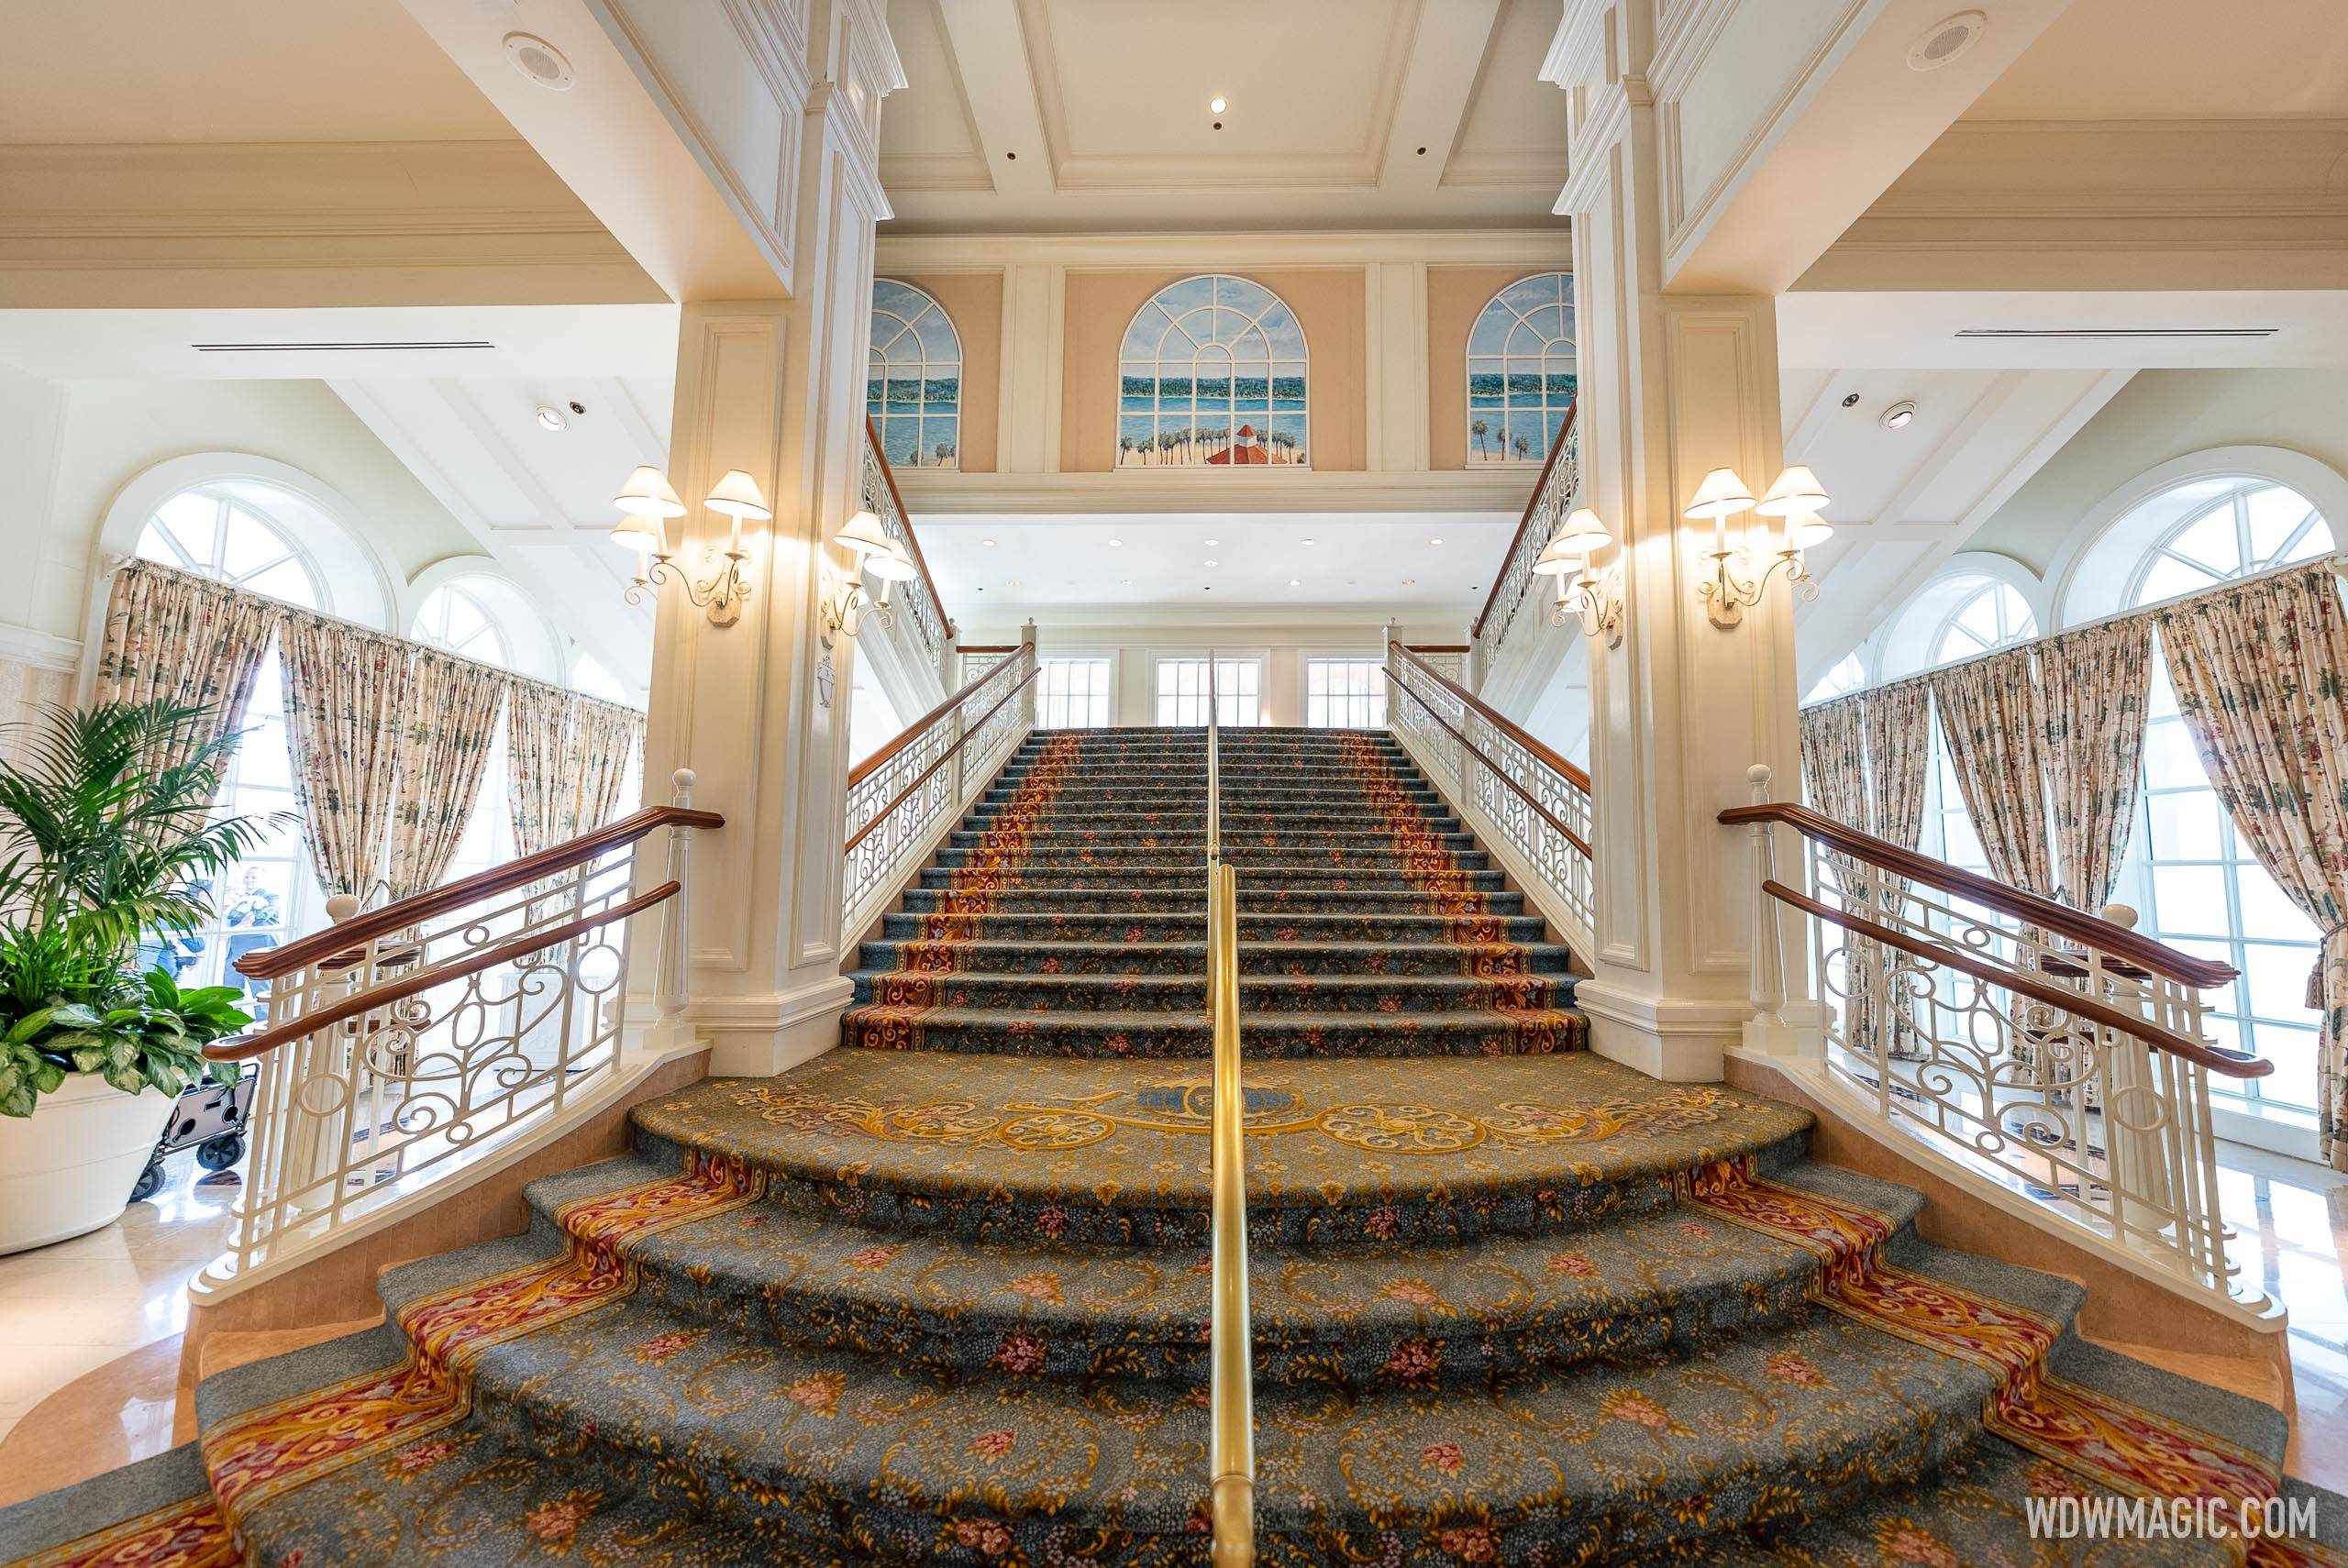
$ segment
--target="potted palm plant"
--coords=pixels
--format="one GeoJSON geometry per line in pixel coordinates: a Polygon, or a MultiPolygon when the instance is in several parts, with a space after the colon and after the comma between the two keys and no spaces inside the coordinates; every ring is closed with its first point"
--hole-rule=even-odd
{"type": "Polygon", "coordinates": [[[119,1215],[183,1087],[209,1076],[233,1078],[235,1068],[207,1065],[202,1047],[250,1023],[233,987],[183,988],[161,966],[141,973],[136,959],[141,939],[190,933],[210,916],[205,889],[272,825],[259,819],[213,814],[220,771],[236,735],[214,734],[207,710],[159,703],[106,703],[82,710],[50,706],[30,725],[21,759],[0,759],[0,1254],[61,1240],[101,1227],[119,1215]]]}

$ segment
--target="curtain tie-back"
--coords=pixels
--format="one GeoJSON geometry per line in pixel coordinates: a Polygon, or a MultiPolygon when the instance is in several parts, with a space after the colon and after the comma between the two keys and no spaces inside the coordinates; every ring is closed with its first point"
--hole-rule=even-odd
{"type": "Polygon", "coordinates": [[[2323,977],[2328,956],[2334,943],[2348,932],[2348,920],[2326,927],[2320,933],[2318,957],[2309,972],[2305,987],[2304,1006],[2310,1010],[2320,1012],[2325,1010],[2323,977]]]}

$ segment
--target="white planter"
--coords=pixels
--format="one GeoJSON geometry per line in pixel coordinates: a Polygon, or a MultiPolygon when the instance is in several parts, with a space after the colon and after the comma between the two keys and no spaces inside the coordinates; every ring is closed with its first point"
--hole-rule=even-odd
{"type": "Polygon", "coordinates": [[[152,1088],[133,1097],[118,1091],[95,1075],[71,1075],[55,1093],[41,1096],[30,1119],[0,1118],[0,1255],[66,1240],[103,1227],[118,1218],[170,1116],[174,1099],[152,1088]]]}

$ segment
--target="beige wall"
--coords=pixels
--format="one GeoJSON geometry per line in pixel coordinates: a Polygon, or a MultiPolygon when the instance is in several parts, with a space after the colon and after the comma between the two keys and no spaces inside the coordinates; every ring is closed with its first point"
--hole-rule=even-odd
{"type": "MultiPolygon", "coordinates": [[[[1360,267],[1302,269],[1232,269],[1233,273],[1268,288],[1292,309],[1303,331],[1310,359],[1308,376],[1309,457],[1312,469],[1330,471],[1360,471],[1366,468],[1366,271],[1360,267]]],[[[1158,290],[1195,273],[1195,270],[1071,271],[1066,276],[1061,461],[1064,472],[1107,471],[1115,466],[1117,435],[1118,352],[1135,313],[1158,290]]]]}
{"type": "Polygon", "coordinates": [[[918,286],[938,301],[954,326],[962,348],[960,468],[965,472],[994,472],[997,464],[1001,380],[1003,279],[1001,272],[927,272],[894,271],[882,274],[918,286]]]}
{"type": "Polygon", "coordinates": [[[1426,282],[1428,343],[1427,372],[1430,469],[1439,470],[1463,469],[1468,463],[1465,358],[1468,337],[1477,316],[1501,289],[1523,278],[1557,268],[1430,267],[1426,282]]]}
{"type": "Polygon", "coordinates": [[[22,762],[33,735],[28,726],[42,706],[53,703],[70,703],[73,700],[76,678],[73,671],[44,668],[8,658],[0,658],[0,757],[11,763],[22,762]]]}

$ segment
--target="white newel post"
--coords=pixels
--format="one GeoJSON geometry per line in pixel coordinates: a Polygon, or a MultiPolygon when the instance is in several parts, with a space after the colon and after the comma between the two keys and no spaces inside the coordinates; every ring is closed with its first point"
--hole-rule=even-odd
{"type": "MultiPolygon", "coordinates": [[[[1783,907],[1763,887],[1776,878],[1774,824],[1758,821],[1748,826],[1753,853],[1753,929],[1756,935],[1750,983],[1753,1015],[1743,1026],[1743,1043],[1745,1050],[1775,1055],[1822,1055],[1823,1042],[1819,1031],[1797,1029],[1786,1017],[1785,923],[1801,927],[1800,917],[1789,922],[1783,907]]],[[[1771,804],[1773,770],[1766,764],[1755,764],[1746,770],[1753,805],[1771,804]]],[[[1808,952],[1808,944],[1800,943],[1800,951],[1808,952]]]]}
{"type": "MultiPolygon", "coordinates": [[[[678,882],[681,891],[660,906],[659,935],[655,965],[655,1020],[648,1032],[647,1043],[660,1047],[684,1043],[692,1038],[693,1028],[685,1015],[688,994],[687,965],[690,947],[690,907],[692,885],[690,866],[690,827],[675,823],[669,827],[664,879],[678,882]]],[[[696,776],[691,768],[679,767],[671,772],[671,803],[680,808],[690,808],[696,776]]]]}
{"type": "MultiPolygon", "coordinates": [[[[1023,624],[1021,634],[1021,649],[1014,657],[1026,669],[1036,669],[1037,643],[1036,624],[1031,617],[1023,624]]],[[[1024,703],[1026,728],[1032,731],[1037,724],[1040,709],[1041,680],[1039,672],[1036,679],[1027,681],[1024,703]]],[[[1014,675],[1013,679],[1024,679],[1023,675],[1014,675]]]]}
{"type": "MultiPolygon", "coordinates": [[[[2144,1040],[2110,1029],[2097,1030],[2107,1056],[2102,1076],[2108,1087],[2100,1112],[2114,1206],[2122,1225],[2146,1236],[2162,1231],[2174,1219],[2185,1219],[2172,1177],[2171,1143],[2187,1109],[2182,1097],[2171,1097],[2158,1085],[2153,1049],[2144,1040]]],[[[2104,999],[2121,1011],[2159,1023],[2150,1005],[2153,977],[2139,980],[2111,973],[2106,955],[2089,950],[2078,955],[2087,971],[2079,985],[2090,999],[2104,999]]],[[[2132,907],[2112,902],[2099,911],[2100,918],[2132,931],[2139,914],[2132,907]]],[[[2175,1262],[2188,1272],[2193,1263],[2187,1227],[2179,1225],[2175,1262]]],[[[2194,1070],[2186,1063],[2174,1064],[2178,1079],[2194,1070]]]]}

